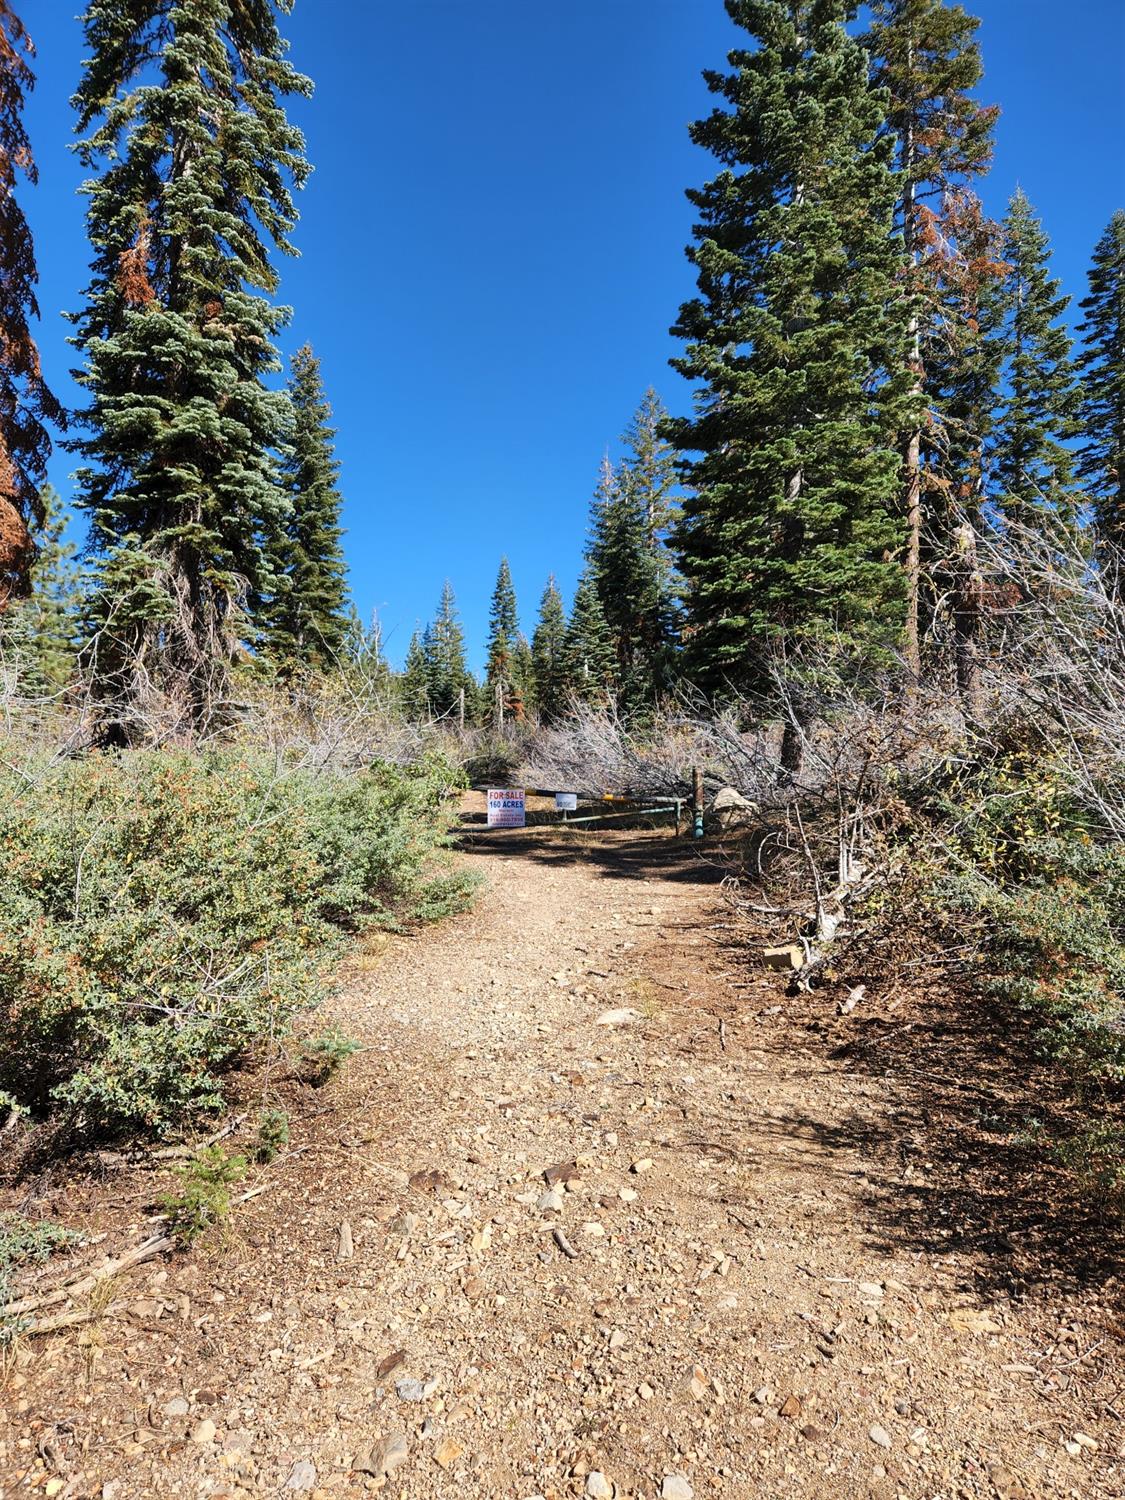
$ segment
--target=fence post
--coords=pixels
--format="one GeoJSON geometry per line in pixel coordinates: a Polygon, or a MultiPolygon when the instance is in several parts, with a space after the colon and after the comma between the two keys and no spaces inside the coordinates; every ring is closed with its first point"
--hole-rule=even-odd
{"type": "Polygon", "coordinates": [[[703,776],[700,768],[696,767],[692,769],[693,834],[693,838],[701,838],[704,832],[703,811],[704,796],[703,789],[703,776]]]}

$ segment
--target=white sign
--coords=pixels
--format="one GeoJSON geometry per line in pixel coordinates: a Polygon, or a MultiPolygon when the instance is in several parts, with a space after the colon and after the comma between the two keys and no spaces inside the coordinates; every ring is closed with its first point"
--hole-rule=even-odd
{"type": "Polygon", "coordinates": [[[555,797],[556,811],[573,811],[577,809],[577,793],[561,792],[556,792],[555,797]]]}
{"type": "Polygon", "coordinates": [[[526,826],[525,791],[521,789],[488,789],[487,794],[487,827],[509,827],[522,828],[526,826]]]}

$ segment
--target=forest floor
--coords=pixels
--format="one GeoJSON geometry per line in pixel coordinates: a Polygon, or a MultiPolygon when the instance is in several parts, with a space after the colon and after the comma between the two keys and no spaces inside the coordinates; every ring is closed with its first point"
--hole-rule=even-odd
{"type": "MultiPolygon", "coordinates": [[[[314,1496],[491,1497],[730,1497],[907,1500],[1125,1496],[1120,1243],[1055,1200],[1058,1181],[1003,1122],[1022,1106],[1028,1082],[979,1012],[936,987],[913,994],[872,981],[863,1004],[843,1018],[825,992],[791,999],[723,907],[720,865],[670,835],[506,833],[480,839],[464,857],[485,879],[474,910],[435,929],[372,940],[351,963],[337,1007],[341,1026],[365,1046],[330,1087],[294,1096],[292,1153],[255,1172],[261,1192],[236,1207],[225,1236],[147,1264],[97,1290],[96,1316],[61,1332],[18,1341],[0,1374],[0,1497],[314,1496]]],[[[69,1259],[79,1266],[151,1235],[155,1200],[172,1182],[166,1168],[103,1153],[96,1163],[44,1163],[5,1202],[106,1236],[69,1259]]]]}

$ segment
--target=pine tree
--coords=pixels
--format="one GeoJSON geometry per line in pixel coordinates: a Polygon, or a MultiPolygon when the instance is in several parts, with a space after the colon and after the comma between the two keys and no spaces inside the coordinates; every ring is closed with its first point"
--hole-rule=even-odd
{"type": "Polygon", "coordinates": [[[28,59],[33,53],[32,43],[9,0],[0,0],[0,614],[11,600],[26,593],[34,554],[29,528],[46,520],[38,504],[51,445],[46,423],[62,424],[62,410],[43,379],[38,352],[28,324],[40,315],[35,292],[38,275],[31,233],[14,191],[20,172],[32,185],[39,179],[22,117],[26,93],[35,85],[28,59]]]}
{"type": "Polygon", "coordinates": [[[187,722],[200,727],[222,713],[232,659],[246,630],[245,601],[272,592],[262,538],[279,532],[289,509],[271,454],[284,447],[290,424],[289,400],[263,383],[279,367],[274,342],[289,313],[269,302],[279,280],[270,258],[271,246],[286,253],[296,214],[290,190],[308,175],[301,134],[285,119],[284,97],[310,94],[312,86],[287,63],[275,11],[289,9],[288,0],[145,0],[89,0],[83,19],[89,58],[76,95],[81,160],[91,171],[87,224],[94,252],[93,273],[73,339],[85,362],[77,377],[90,399],[79,417],[87,435],[73,445],[81,457],[79,504],[89,516],[97,569],[90,609],[96,640],[90,659],[104,692],[131,703],[143,698],[151,681],[187,722]]]}
{"type": "Polygon", "coordinates": [[[421,639],[426,668],[429,710],[436,717],[459,716],[474,694],[475,684],[466,665],[464,638],[451,583],[447,580],[443,587],[437,615],[421,639]]]}
{"type": "Polygon", "coordinates": [[[731,74],[705,73],[709,87],[730,105],[691,127],[692,139],[716,155],[723,168],[712,182],[688,195],[700,213],[689,255],[697,270],[700,296],[684,305],[673,331],[687,346],[674,368],[700,385],[694,418],[669,422],[668,435],[682,455],[681,475],[690,487],[676,535],[686,589],[690,654],[699,681],[715,686],[757,682],[759,652],[772,640],[842,629],[858,648],[893,642],[901,624],[902,573],[888,558],[901,537],[894,511],[900,466],[886,435],[898,425],[904,332],[893,295],[898,259],[890,234],[895,188],[880,99],[868,86],[866,54],[844,31],[845,1],[728,0],[728,13],[759,45],[730,53],[731,74]]]}
{"type": "Polygon", "coordinates": [[[667,563],[669,559],[661,544],[671,529],[675,509],[673,497],[677,482],[675,451],[663,435],[668,415],[656,390],[649,386],[622,439],[627,454],[621,466],[621,479],[643,511],[646,538],[650,547],[667,563]]]}
{"type": "Polygon", "coordinates": [[[915,676],[921,671],[923,536],[928,520],[922,457],[924,434],[930,417],[927,411],[927,370],[942,339],[935,329],[941,298],[940,280],[951,249],[934,230],[944,195],[966,186],[989,168],[997,109],[980,105],[970,94],[984,74],[975,35],[980,21],[945,0],[871,0],[869,32],[862,39],[872,58],[874,84],[887,98],[885,132],[896,141],[899,191],[897,214],[909,274],[903,288],[908,325],[907,366],[911,386],[901,425],[902,481],[901,507],[906,526],[905,561],[907,592],[904,656],[915,676]]]}
{"type": "Polygon", "coordinates": [[[491,601],[489,619],[490,629],[487,653],[484,700],[487,718],[500,728],[508,718],[522,716],[523,706],[516,682],[516,650],[519,636],[517,602],[507,557],[501,561],[491,601]]]}
{"type": "Polygon", "coordinates": [[[29,572],[28,596],[13,600],[0,620],[0,659],[8,669],[14,670],[19,691],[25,696],[42,697],[59,693],[72,680],[77,658],[79,578],[74,544],[64,541],[66,519],[59,496],[51,486],[43,486],[35,511],[43,519],[33,522],[30,532],[33,559],[29,572]]]}
{"type": "Polygon", "coordinates": [[[532,639],[531,648],[536,704],[541,717],[546,724],[556,723],[564,714],[567,706],[568,680],[567,625],[563,601],[552,574],[541,597],[538,621],[532,639]]]}
{"type": "Polygon", "coordinates": [[[1075,509],[1073,456],[1067,444],[1076,434],[1078,395],[1069,334],[1062,320],[1070,298],[1060,292],[1060,282],[1049,275],[1050,252],[1047,238],[1024,192],[1016,190],[1004,220],[1003,257],[1008,269],[999,290],[997,338],[1002,359],[1003,400],[989,441],[990,477],[996,501],[1003,515],[1029,525],[1041,505],[1071,517],[1075,509]]]}
{"type": "Polygon", "coordinates": [[[1085,317],[1078,328],[1084,345],[1079,361],[1083,382],[1081,416],[1084,441],[1079,452],[1078,474],[1086,483],[1094,503],[1100,533],[1119,547],[1125,547],[1125,211],[1116,211],[1095,249],[1089,276],[1089,295],[1079,303],[1085,317]]]}
{"type": "Polygon", "coordinates": [[[280,469],[281,480],[290,498],[290,512],[267,544],[274,591],[260,611],[263,618],[262,645],[285,676],[302,669],[323,670],[338,660],[347,630],[345,564],[341,543],[339,478],[340,464],[335,460],[330,408],[325,397],[318,360],[307,343],[293,356],[288,390],[293,414],[291,434],[280,469]]]}
{"type": "Polygon", "coordinates": [[[537,712],[538,702],[536,690],[535,671],[531,645],[521,630],[517,634],[513,651],[512,667],[513,709],[516,719],[530,718],[537,712]]]}
{"type": "Polygon", "coordinates": [[[597,584],[591,569],[587,566],[579,580],[566,633],[565,652],[567,696],[588,702],[602,701],[610,695],[614,684],[614,658],[612,642],[602,607],[597,584]]]}
{"type": "Polygon", "coordinates": [[[670,575],[663,553],[663,544],[651,529],[659,501],[641,482],[634,484],[632,471],[626,463],[618,470],[605,457],[591,511],[591,538],[586,556],[597,587],[609,634],[614,663],[614,681],[621,703],[629,709],[651,701],[666,676],[672,641],[670,575]]]}
{"type": "Polygon", "coordinates": [[[399,691],[403,710],[409,719],[416,721],[427,718],[430,713],[430,671],[422,633],[415,629],[408,646],[403,672],[399,680],[399,691]]]}

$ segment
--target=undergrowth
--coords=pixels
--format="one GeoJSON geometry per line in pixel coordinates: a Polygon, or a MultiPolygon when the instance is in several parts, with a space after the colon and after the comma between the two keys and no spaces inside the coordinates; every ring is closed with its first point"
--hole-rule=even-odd
{"type": "Polygon", "coordinates": [[[472,880],[442,867],[448,794],[460,778],[442,758],[428,754],[410,768],[379,764],[355,773],[287,767],[284,760],[260,751],[223,749],[194,754],[162,749],[0,767],[0,1099],[34,1115],[65,1112],[79,1130],[169,1130],[191,1116],[224,1106],[224,1073],[250,1055],[284,1045],[298,1016],[321,1003],[347,936],[370,926],[436,919],[467,905],[472,880]]]}

